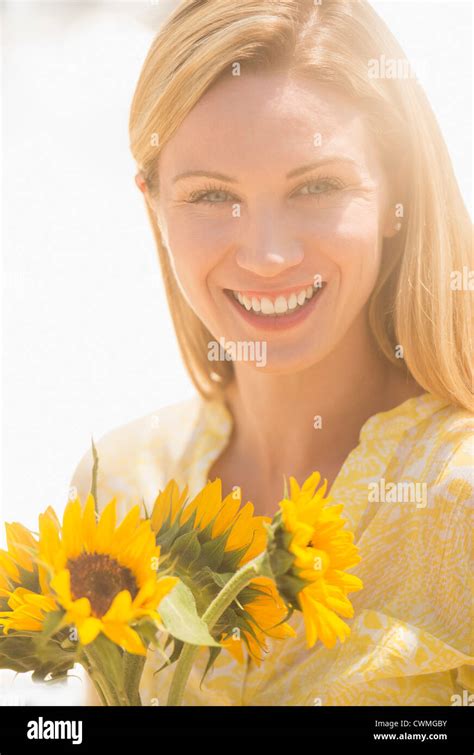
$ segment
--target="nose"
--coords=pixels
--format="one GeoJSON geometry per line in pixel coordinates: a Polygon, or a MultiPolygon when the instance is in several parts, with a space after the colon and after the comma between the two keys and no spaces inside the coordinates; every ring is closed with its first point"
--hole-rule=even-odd
{"type": "Polygon", "coordinates": [[[266,211],[261,213],[246,224],[242,240],[237,250],[235,258],[237,263],[242,269],[263,277],[274,277],[293,267],[297,266],[303,261],[304,255],[301,243],[296,239],[291,237],[288,230],[284,228],[285,218],[280,216],[279,220],[275,212],[266,211]]]}

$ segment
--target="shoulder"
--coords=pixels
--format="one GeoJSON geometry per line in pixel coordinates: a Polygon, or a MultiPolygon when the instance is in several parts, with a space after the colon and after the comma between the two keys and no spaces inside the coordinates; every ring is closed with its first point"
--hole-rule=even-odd
{"type": "MultiPolygon", "coordinates": [[[[200,421],[204,406],[203,400],[197,395],[189,399],[159,409],[111,429],[94,441],[98,457],[97,494],[99,510],[113,497],[117,498],[118,509],[127,508],[151,496],[155,496],[159,490],[173,474],[176,462],[184,452],[200,421]]],[[[75,468],[70,484],[83,503],[91,487],[93,463],[92,442],[91,447],[86,451],[75,468]]]]}
{"type": "Polygon", "coordinates": [[[474,503],[474,416],[467,411],[451,406],[443,410],[438,417],[433,417],[432,431],[435,438],[431,452],[426,461],[428,472],[426,478],[428,506],[420,515],[424,527],[421,544],[425,565],[424,584],[428,594],[436,604],[444,627],[450,627],[464,653],[473,655],[472,635],[469,631],[469,608],[471,604],[471,586],[472,523],[474,503]]]}
{"type": "Polygon", "coordinates": [[[431,484],[437,487],[448,486],[452,495],[458,493],[464,496],[468,486],[473,486],[473,463],[474,415],[466,410],[450,404],[443,407],[432,415],[420,425],[417,441],[426,451],[425,464],[431,470],[430,479],[431,484]]]}
{"type": "Polygon", "coordinates": [[[409,469],[410,479],[423,481],[426,491],[427,508],[419,514],[419,522],[423,531],[423,548],[428,559],[432,553],[434,565],[436,563],[438,590],[451,591],[450,602],[461,595],[469,581],[469,573],[473,509],[474,505],[474,416],[466,410],[450,405],[446,405],[426,419],[419,428],[410,445],[413,461],[409,469]]]}
{"type": "Polygon", "coordinates": [[[398,435],[396,454],[396,460],[400,470],[410,478],[426,482],[433,494],[448,485],[452,491],[460,483],[453,483],[456,478],[472,485],[473,463],[474,414],[430,394],[406,402],[403,406],[404,412],[402,416],[396,415],[400,426],[394,430],[398,435]]]}
{"type": "Polygon", "coordinates": [[[379,446],[383,448],[381,439],[392,434],[393,439],[388,466],[384,475],[400,485],[400,493],[420,496],[419,507],[405,507],[407,517],[411,510],[412,520],[431,542],[439,539],[439,552],[450,553],[457,547],[465,549],[467,544],[465,540],[474,501],[474,414],[428,393],[408,401],[396,410],[377,417],[376,436],[373,432],[367,453],[380,453],[379,446]]]}

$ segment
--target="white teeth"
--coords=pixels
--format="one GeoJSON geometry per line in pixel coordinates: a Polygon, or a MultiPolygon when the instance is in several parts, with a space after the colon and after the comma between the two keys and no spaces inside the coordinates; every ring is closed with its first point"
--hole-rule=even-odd
{"type": "Polygon", "coordinates": [[[288,309],[288,305],[287,301],[284,296],[279,296],[276,300],[274,305],[275,313],[280,314],[281,314],[285,313],[288,309]]]}
{"type": "Polygon", "coordinates": [[[291,310],[295,309],[298,303],[298,302],[296,294],[292,293],[289,298],[288,301],[288,309],[291,310]]]}
{"type": "Polygon", "coordinates": [[[273,314],[275,313],[275,309],[273,304],[271,300],[267,298],[263,298],[261,301],[261,312],[264,314],[273,314]]]}
{"type": "Polygon", "coordinates": [[[309,286],[298,293],[294,292],[287,296],[280,295],[274,300],[267,297],[260,298],[255,296],[250,297],[237,291],[232,291],[234,298],[248,311],[253,310],[255,313],[263,315],[274,315],[281,316],[296,309],[305,305],[324,285],[324,283],[312,286],[309,286]]]}
{"type": "Polygon", "coordinates": [[[261,311],[261,306],[260,302],[256,297],[252,297],[252,307],[254,311],[258,313],[259,312],[261,311]]]}
{"type": "Polygon", "coordinates": [[[297,299],[298,303],[300,306],[303,305],[306,299],[306,290],[302,290],[297,296],[297,299]]]}

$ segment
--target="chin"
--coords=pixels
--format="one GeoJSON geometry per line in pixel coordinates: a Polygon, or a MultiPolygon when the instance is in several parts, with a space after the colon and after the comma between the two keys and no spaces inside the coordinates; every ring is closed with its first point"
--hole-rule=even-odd
{"type": "Polygon", "coordinates": [[[311,350],[311,352],[304,352],[294,349],[282,350],[278,344],[267,343],[267,349],[265,363],[254,361],[236,364],[237,370],[241,365],[260,374],[277,375],[285,375],[296,374],[310,368],[323,361],[329,350],[323,349],[311,350]]]}

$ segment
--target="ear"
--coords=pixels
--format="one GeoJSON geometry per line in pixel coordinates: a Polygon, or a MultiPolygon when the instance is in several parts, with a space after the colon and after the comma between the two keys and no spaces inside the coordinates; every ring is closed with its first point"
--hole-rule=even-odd
{"type": "Polygon", "coordinates": [[[138,188],[143,195],[149,207],[153,210],[155,210],[146,180],[141,172],[138,172],[135,176],[135,182],[138,188]]]}
{"type": "Polygon", "coordinates": [[[404,223],[405,211],[405,193],[404,191],[406,171],[406,157],[398,155],[397,161],[393,159],[390,165],[387,204],[384,220],[383,233],[383,238],[393,238],[399,233],[404,223]]]}
{"type": "Polygon", "coordinates": [[[147,189],[147,185],[145,180],[141,172],[140,172],[135,175],[135,182],[140,191],[145,195],[146,195],[147,189]]]}
{"type": "Polygon", "coordinates": [[[403,214],[403,205],[401,204],[391,204],[387,209],[383,231],[383,238],[392,238],[398,234],[402,227],[403,219],[403,215],[400,215],[400,210],[403,214]]]}

